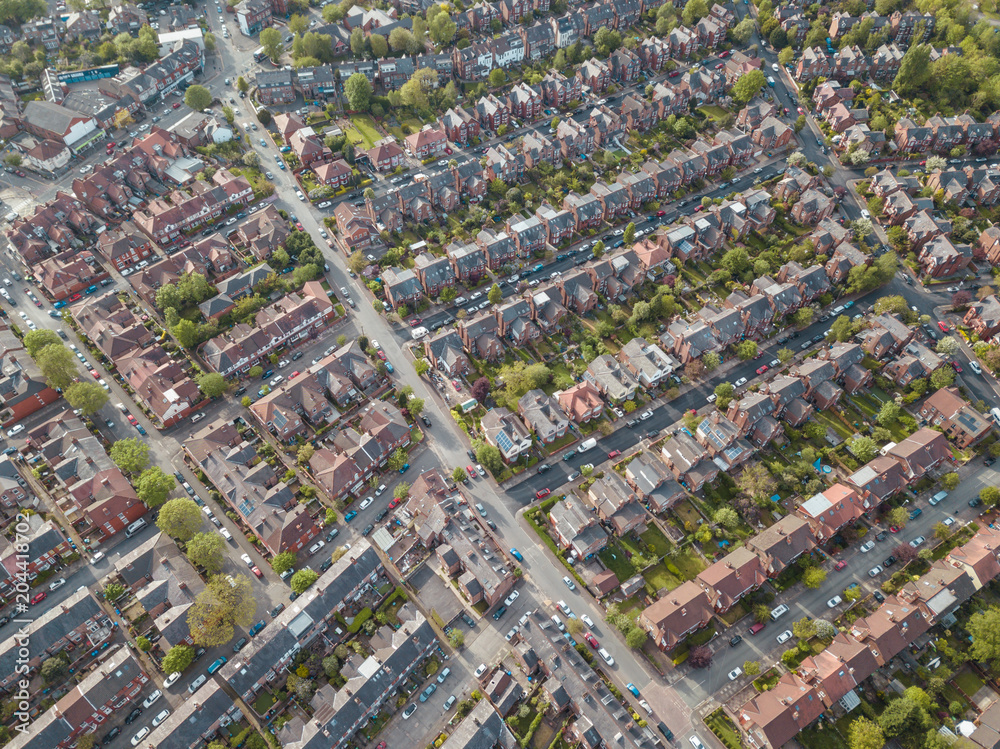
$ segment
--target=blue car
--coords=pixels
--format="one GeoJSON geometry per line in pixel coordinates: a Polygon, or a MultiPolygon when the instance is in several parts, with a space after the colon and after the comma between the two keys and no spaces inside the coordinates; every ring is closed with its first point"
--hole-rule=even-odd
{"type": "Polygon", "coordinates": [[[850,308],[854,305],[854,301],[848,301],[843,304],[845,309],[849,309],[850,308]]]}
{"type": "Polygon", "coordinates": [[[146,435],[146,431],[144,429],[141,425],[136,425],[136,428],[140,435],[146,435]]]}
{"type": "Polygon", "coordinates": [[[207,670],[210,675],[216,673],[221,667],[227,663],[227,657],[221,657],[218,659],[209,666],[207,670]]]}
{"type": "Polygon", "coordinates": [[[405,463],[404,466],[399,469],[399,473],[402,474],[406,472],[410,467],[410,463],[405,463]]]}
{"type": "Polygon", "coordinates": [[[345,522],[349,522],[354,519],[358,515],[357,511],[351,510],[344,515],[345,522]]]}
{"type": "Polygon", "coordinates": [[[261,631],[265,626],[265,621],[262,619],[255,624],[249,631],[249,636],[253,637],[261,631]]]}
{"type": "Polygon", "coordinates": [[[64,301],[58,301],[53,304],[55,309],[60,309],[66,306],[66,302],[64,301]]]}
{"type": "Polygon", "coordinates": [[[394,373],[394,368],[392,364],[388,362],[385,363],[386,369],[389,373],[394,373]]]}
{"type": "Polygon", "coordinates": [[[633,683],[627,683],[626,687],[636,698],[640,698],[640,693],[633,683]]]}
{"type": "Polygon", "coordinates": [[[915,508],[910,512],[909,516],[911,520],[915,519],[922,514],[922,508],[915,508]]]}
{"type": "Polygon", "coordinates": [[[523,557],[519,551],[515,548],[512,547],[510,550],[511,555],[515,557],[518,561],[523,561],[523,557]]]}

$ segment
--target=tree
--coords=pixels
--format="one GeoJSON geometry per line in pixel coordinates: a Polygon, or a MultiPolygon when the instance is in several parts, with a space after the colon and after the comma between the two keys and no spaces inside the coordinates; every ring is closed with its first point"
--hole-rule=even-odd
{"type": "Polygon", "coordinates": [[[737,24],[730,32],[735,40],[742,45],[747,44],[755,29],[755,25],[752,17],[748,15],[744,19],[737,24]]]}
{"type": "Polygon", "coordinates": [[[883,426],[887,426],[894,423],[898,420],[901,410],[900,406],[893,401],[885,401],[882,405],[876,417],[877,422],[883,426]]]}
{"type": "Polygon", "coordinates": [[[393,496],[397,499],[405,499],[408,495],[410,488],[410,484],[407,482],[399,482],[394,489],[393,496]]]}
{"type": "Polygon", "coordinates": [[[853,234],[854,240],[862,240],[873,232],[873,226],[870,219],[861,218],[853,221],[850,224],[853,234]]]}
{"type": "Polygon", "coordinates": [[[161,507],[156,523],[159,528],[168,535],[184,543],[192,538],[202,523],[203,516],[197,504],[188,498],[171,499],[161,507]]]}
{"type": "Polygon", "coordinates": [[[184,97],[184,103],[190,108],[195,111],[202,112],[210,106],[213,98],[211,92],[203,86],[197,84],[193,84],[186,89],[184,97]]]}
{"type": "Polygon", "coordinates": [[[388,469],[395,471],[399,471],[407,462],[408,456],[405,450],[399,448],[388,458],[388,469]]]}
{"type": "Polygon", "coordinates": [[[970,292],[966,290],[960,290],[952,295],[951,302],[952,307],[956,310],[966,307],[972,301],[972,296],[970,292]]]}
{"type": "Polygon", "coordinates": [[[61,653],[46,659],[41,665],[40,674],[46,684],[51,684],[61,682],[68,674],[68,664],[61,653]]]}
{"type": "Polygon", "coordinates": [[[730,530],[734,529],[738,526],[740,521],[738,513],[731,507],[720,507],[713,515],[713,522],[725,528],[730,530]]]}
{"type": "Polygon", "coordinates": [[[747,361],[754,358],[758,352],[758,346],[756,342],[752,340],[744,340],[739,343],[737,347],[737,355],[740,360],[747,361]]]}
{"type": "Polygon", "coordinates": [[[109,456],[118,467],[126,474],[139,474],[149,465],[149,447],[136,437],[131,437],[114,442],[108,452],[109,456]]]}
{"type": "Polygon", "coordinates": [[[904,507],[895,507],[887,513],[886,518],[890,525],[896,526],[898,528],[904,528],[909,520],[909,516],[904,507]]]}
{"type": "Polygon", "coordinates": [[[277,28],[269,27],[264,29],[260,33],[260,42],[266,55],[272,60],[276,64],[282,53],[282,34],[277,28]]]}
{"type": "Polygon", "coordinates": [[[237,81],[237,88],[240,93],[247,93],[250,87],[247,81],[244,76],[240,75],[237,81]]]}
{"type": "Polygon", "coordinates": [[[939,340],[936,346],[937,353],[947,356],[953,356],[958,353],[959,345],[955,338],[951,336],[946,336],[939,340]]]}
{"type": "Polygon", "coordinates": [[[1000,663],[1000,609],[996,606],[991,606],[985,610],[974,613],[969,620],[966,628],[971,636],[972,643],[969,652],[976,661],[988,661],[992,663],[995,669],[1000,663]]]}
{"type": "Polygon", "coordinates": [[[438,88],[438,71],[427,68],[421,68],[401,87],[399,94],[402,102],[406,105],[419,110],[425,110],[429,108],[428,92],[438,88]]]}
{"type": "Polygon", "coordinates": [[[62,341],[54,331],[43,328],[26,333],[23,340],[24,346],[29,356],[36,358],[39,352],[49,345],[63,346],[62,341]]]}
{"type": "Polygon", "coordinates": [[[979,497],[985,504],[992,506],[1000,503],[1000,489],[994,486],[987,486],[980,490],[979,497]]]}
{"type": "Polygon", "coordinates": [[[859,461],[866,463],[874,458],[877,453],[878,448],[875,442],[871,437],[863,436],[859,436],[849,441],[848,446],[850,450],[859,461]]]}
{"type": "Polygon", "coordinates": [[[186,553],[189,560],[192,564],[203,567],[210,574],[217,574],[222,570],[224,559],[224,550],[225,542],[222,536],[215,532],[197,533],[187,544],[186,553]]]}
{"type": "Polygon", "coordinates": [[[506,74],[502,68],[494,68],[489,75],[489,82],[491,87],[496,88],[502,86],[507,80],[506,74]]]}
{"type": "Polygon", "coordinates": [[[955,371],[949,367],[941,367],[931,373],[930,380],[931,386],[936,389],[946,388],[953,384],[955,377],[955,371]]]}
{"type": "Polygon", "coordinates": [[[211,577],[203,592],[199,593],[188,612],[187,621],[193,639],[196,644],[206,647],[213,647],[227,643],[233,638],[236,626],[248,627],[254,619],[256,610],[256,601],[250,580],[245,575],[239,574],[234,575],[227,574],[211,577]]]}
{"type": "Polygon", "coordinates": [[[626,645],[632,649],[639,649],[644,645],[648,637],[647,631],[635,624],[633,624],[625,634],[626,645]]]}
{"type": "MultiPolygon", "coordinates": [[[[791,46],[786,46],[779,52],[778,57],[779,64],[783,66],[787,66],[794,60],[795,52],[791,46]]],[[[804,115],[801,116],[804,122],[804,115]]],[[[801,126],[798,130],[802,130],[801,126]]]]}
{"type": "Polygon", "coordinates": [[[900,295],[893,295],[881,297],[876,301],[873,307],[873,312],[875,315],[888,314],[898,314],[905,317],[909,311],[909,307],[904,297],[900,295]]]}
{"type": "Polygon", "coordinates": [[[707,668],[711,663],[713,655],[712,650],[705,646],[695,646],[689,651],[688,662],[692,667],[700,669],[707,668]]]}
{"type": "Polygon", "coordinates": [[[748,676],[755,676],[759,674],[761,670],[761,666],[759,662],[754,660],[746,660],[743,664],[743,672],[748,676]]]}
{"type": "Polygon", "coordinates": [[[99,411],[107,402],[109,397],[107,392],[97,383],[91,382],[75,382],[64,391],[64,396],[68,403],[75,409],[80,409],[84,415],[89,416],[99,411]]]}
{"type": "Polygon", "coordinates": [[[889,703],[878,719],[878,723],[886,737],[894,737],[913,731],[922,731],[927,716],[920,706],[912,700],[904,696],[889,703]]]}
{"type": "Polygon", "coordinates": [[[195,376],[195,381],[203,395],[209,398],[215,398],[220,396],[225,393],[228,387],[224,377],[220,374],[208,372],[202,372],[195,376]]]}
{"type": "Polygon", "coordinates": [[[476,457],[478,462],[484,466],[495,476],[501,475],[505,467],[501,453],[495,446],[484,444],[476,450],[476,457]]]}
{"type": "Polygon", "coordinates": [[[491,304],[496,305],[500,303],[503,299],[503,292],[497,284],[493,284],[488,293],[488,299],[491,304]]]}
{"type": "Polygon", "coordinates": [[[369,44],[374,58],[384,58],[388,52],[389,44],[385,36],[373,33],[369,37],[369,44]]]}
{"type": "Polygon", "coordinates": [[[625,245],[631,245],[634,241],[636,228],[634,222],[630,222],[625,228],[623,236],[623,241],[625,245]]]}
{"type": "Polygon", "coordinates": [[[190,664],[193,660],[195,653],[194,649],[185,645],[174,645],[165,655],[161,663],[164,672],[168,675],[184,671],[190,664]]]}
{"type": "Polygon", "coordinates": [[[753,499],[765,499],[773,496],[777,488],[777,483],[766,467],[762,462],[754,462],[746,465],[736,480],[736,484],[739,489],[753,499]]]}
{"type": "Polygon", "coordinates": [[[459,628],[452,628],[448,635],[449,644],[454,648],[460,648],[464,643],[464,634],[459,628]]]}
{"type": "Polygon", "coordinates": [[[416,397],[411,397],[407,403],[407,409],[410,415],[414,419],[418,419],[424,408],[424,399],[416,397]]]}
{"type": "Polygon", "coordinates": [[[432,19],[428,19],[428,31],[431,38],[434,42],[440,45],[446,44],[453,39],[458,27],[447,12],[442,11],[436,14],[432,19]]]}
{"type": "Polygon", "coordinates": [[[367,112],[371,105],[372,91],[372,85],[365,76],[364,73],[355,73],[344,84],[344,93],[347,97],[347,102],[351,109],[356,112],[367,112]]]}
{"type": "Polygon", "coordinates": [[[819,588],[828,576],[825,570],[819,567],[809,567],[803,575],[803,584],[807,587],[813,589],[819,588]]]}
{"type": "Polygon", "coordinates": [[[815,310],[811,307],[802,307],[791,316],[794,324],[799,327],[806,327],[812,323],[815,310]]]}
{"type": "Polygon", "coordinates": [[[150,508],[158,507],[166,501],[169,494],[176,486],[176,480],[174,476],[166,473],[156,465],[142,471],[135,483],[136,492],[139,498],[150,508]]]}
{"type": "Polygon", "coordinates": [[[778,350],[776,355],[779,360],[782,364],[790,360],[794,357],[794,352],[790,349],[785,347],[778,350]]]}
{"type": "Polygon", "coordinates": [[[50,344],[41,349],[34,358],[42,374],[51,387],[64,390],[70,386],[77,373],[75,357],[69,349],[62,345],[50,344]]]}
{"type": "Polygon", "coordinates": [[[959,475],[955,472],[951,472],[943,476],[942,483],[945,489],[952,492],[958,485],[960,481],[959,475]]]}
{"type": "Polygon", "coordinates": [[[421,358],[414,361],[414,368],[418,377],[420,377],[427,373],[430,369],[430,364],[425,358],[421,358]]]}
{"type": "Polygon", "coordinates": [[[930,60],[930,46],[926,44],[912,44],[904,55],[893,83],[893,88],[900,93],[909,93],[913,92],[923,85],[930,75],[931,71],[930,60]]]}
{"type": "Polygon", "coordinates": [[[757,68],[740,76],[732,87],[732,94],[742,102],[748,102],[762,90],[767,84],[766,77],[762,71],[757,68]]]}
{"type": "Polygon", "coordinates": [[[200,343],[200,333],[197,325],[190,320],[183,318],[170,330],[177,339],[181,346],[185,348],[193,348],[200,343]]]}
{"type": "Polygon", "coordinates": [[[918,550],[907,544],[900,544],[894,549],[893,554],[902,565],[905,565],[917,558],[918,554],[918,550]]]}
{"type": "Polygon", "coordinates": [[[482,376],[475,380],[470,390],[471,395],[480,403],[484,403],[489,395],[491,385],[489,377],[485,376],[482,376]]]}
{"type": "Polygon", "coordinates": [[[607,57],[621,46],[621,35],[617,30],[609,29],[603,26],[598,29],[593,38],[596,51],[603,57],[607,57]]]}
{"type": "Polygon", "coordinates": [[[295,552],[289,551],[285,551],[274,556],[271,562],[272,569],[279,575],[294,567],[297,561],[297,556],[295,552]]]}
{"type": "Polygon", "coordinates": [[[795,637],[805,640],[809,639],[817,634],[817,626],[815,620],[804,618],[793,623],[792,630],[795,637]]]}
{"type": "Polygon", "coordinates": [[[718,353],[709,351],[702,355],[702,363],[704,366],[706,371],[711,372],[721,365],[721,358],[718,353]]]}
{"type": "Polygon", "coordinates": [[[841,342],[847,341],[852,337],[853,333],[852,322],[848,316],[840,314],[832,324],[830,330],[830,336],[835,340],[841,342]]]}
{"type": "Polygon", "coordinates": [[[456,467],[451,474],[454,482],[456,483],[460,483],[467,480],[467,475],[465,470],[461,467],[456,467]]]}
{"type": "Polygon", "coordinates": [[[882,749],[887,743],[880,725],[865,717],[860,717],[851,723],[848,734],[848,741],[850,749],[882,749]]]}
{"type": "Polygon", "coordinates": [[[317,580],[319,576],[313,569],[302,569],[293,574],[290,580],[290,586],[295,593],[301,594],[317,580]]]}

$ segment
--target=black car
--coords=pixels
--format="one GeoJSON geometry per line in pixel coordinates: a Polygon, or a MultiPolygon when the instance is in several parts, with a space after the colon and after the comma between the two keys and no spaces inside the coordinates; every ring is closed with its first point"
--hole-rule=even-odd
{"type": "Polygon", "coordinates": [[[290,360],[295,361],[302,358],[304,354],[303,353],[302,351],[296,351],[292,356],[290,360]]]}
{"type": "Polygon", "coordinates": [[[784,336],[777,339],[776,343],[780,345],[788,342],[789,338],[788,336],[784,336]]]}
{"type": "Polygon", "coordinates": [[[203,647],[199,647],[196,652],[193,660],[197,660],[206,654],[207,650],[203,647]]]}
{"type": "Polygon", "coordinates": [[[506,606],[501,606],[493,615],[492,617],[494,621],[498,621],[506,612],[507,610],[506,606]]]}
{"type": "Polygon", "coordinates": [[[320,572],[324,572],[331,567],[333,563],[332,558],[328,558],[320,567],[320,572]]]}
{"type": "Polygon", "coordinates": [[[475,627],[476,623],[474,619],[466,613],[462,613],[461,617],[463,620],[470,628],[475,627]]]}
{"type": "Polygon", "coordinates": [[[366,537],[372,532],[374,528],[373,524],[368,524],[364,529],[362,533],[363,536],[366,537]]]}
{"type": "Polygon", "coordinates": [[[236,653],[240,652],[245,645],[247,644],[248,640],[246,637],[242,637],[234,644],[233,648],[233,652],[236,653]]]}
{"type": "Polygon", "coordinates": [[[234,395],[237,396],[241,396],[247,392],[247,387],[245,386],[240,386],[235,392],[234,390],[234,395]]]}
{"type": "Polygon", "coordinates": [[[662,722],[658,722],[658,728],[663,735],[668,741],[672,741],[674,737],[670,729],[662,722]]]}
{"type": "Polygon", "coordinates": [[[730,640],[730,647],[734,647],[738,645],[742,642],[743,638],[739,635],[734,635],[730,640]]]}
{"type": "Polygon", "coordinates": [[[969,500],[968,505],[973,508],[977,507],[983,502],[979,497],[975,497],[969,500]]]}
{"type": "Polygon", "coordinates": [[[376,515],[375,520],[376,523],[382,521],[388,513],[388,508],[383,509],[376,515]]]}
{"type": "Polygon", "coordinates": [[[279,615],[285,608],[284,604],[280,603],[271,610],[270,614],[273,618],[279,615]]]}
{"type": "Polygon", "coordinates": [[[994,457],[987,457],[983,462],[984,466],[991,466],[996,462],[996,458],[994,457]]]}
{"type": "Polygon", "coordinates": [[[486,522],[487,524],[492,530],[497,531],[497,527],[494,521],[490,519],[489,518],[486,522]]]}
{"type": "Polygon", "coordinates": [[[107,745],[118,736],[121,734],[121,728],[116,726],[109,731],[102,740],[102,744],[107,745]]]}
{"type": "Polygon", "coordinates": [[[637,419],[632,419],[626,423],[626,427],[629,428],[633,428],[639,424],[639,420],[637,419]]]}
{"type": "Polygon", "coordinates": [[[544,473],[551,469],[551,465],[549,464],[542,464],[537,468],[537,473],[540,474],[544,473]]]}
{"type": "Polygon", "coordinates": [[[10,622],[10,617],[8,616],[4,616],[0,617],[0,627],[4,626],[5,625],[10,622]]]}
{"type": "Polygon", "coordinates": [[[142,713],[142,709],[137,707],[126,717],[125,722],[126,725],[133,723],[142,713]]]}
{"type": "Polygon", "coordinates": [[[824,340],[826,336],[822,335],[816,335],[811,339],[813,344],[814,343],[818,343],[824,340]]]}
{"type": "Polygon", "coordinates": [[[883,541],[885,540],[887,536],[887,532],[885,531],[879,531],[875,536],[875,540],[878,541],[883,541]]]}
{"type": "Polygon", "coordinates": [[[872,593],[874,599],[881,604],[885,601],[884,595],[880,591],[876,590],[872,593]]]}
{"type": "Polygon", "coordinates": [[[652,430],[646,435],[650,439],[654,439],[659,436],[660,432],[660,430],[652,430]]]}
{"type": "Polygon", "coordinates": [[[891,567],[896,561],[895,556],[891,555],[883,561],[882,566],[885,568],[891,567]]]}
{"type": "Polygon", "coordinates": [[[466,451],[468,456],[469,456],[470,460],[475,461],[477,460],[475,453],[470,449],[466,451]]]}

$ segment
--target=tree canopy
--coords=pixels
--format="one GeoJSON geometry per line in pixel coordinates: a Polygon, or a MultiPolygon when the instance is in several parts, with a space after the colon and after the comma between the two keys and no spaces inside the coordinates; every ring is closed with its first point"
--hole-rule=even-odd
{"type": "Polygon", "coordinates": [[[188,612],[187,622],[195,643],[205,647],[211,647],[228,643],[234,636],[236,626],[248,627],[254,619],[257,605],[250,580],[243,574],[232,575],[227,574],[211,577],[205,589],[197,597],[188,612]]]}

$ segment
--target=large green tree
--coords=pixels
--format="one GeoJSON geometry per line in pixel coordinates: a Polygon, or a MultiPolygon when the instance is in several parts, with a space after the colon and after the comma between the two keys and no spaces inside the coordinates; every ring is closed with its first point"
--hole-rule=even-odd
{"type": "Polygon", "coordinates": [[[35,358],[42,349],[49,345],[63,346],[62,341],[54,331],[45,328],[27,332],[23,340],[24,346],[29,356],[35,358]]]}
{"type": "Polygon", "coordinates": [[[307,589],[318,579],[319,575],[313,569],[303,569],[296,572],[291,578],[289,582],[293,591],[299,594],[303,593],[307,589]]]}
{"type": "Polygon", "coordinates": [[[136,436],[116,441],[108,451],[109,456],[122,471],[127,474],[139,474],[149,465],[149,447],[136,436]]]}
{"type": "Polygon", "coordinates": [[[65,389],[64,396],[68,403],[75,409],[80,409],[84,415],[89,416],[99,411],[107,402],[109,398],[108,394],[97,382],[75,382],[65,389]]]}
{"type": "Polygon", "coordinates": [[[762,90],[767,84],[766,78],[763,72],[757,68],[742,75],[733,85],[732,92],[735,97],[744,102],[748,102],[762,90]]]}
{"type": "Polygon", "coordinates": [[[931,47],[926,44],[912,44],[902,58],[893,86],[896,91],[904,94],[914,92],[922,86],[928,79],[931,73],[930,59],[931,47]]]}
{"type": "Polygon", "coordinates": [[[184,97],[184,103],[193,110],[200,112],[205,110],[211,105],[213,97],[210,91],[203,86],[197,84],[193,84],[186,89],[184,97]]]}
{"type": "Polygon", "coordinates": [[[250,580],[243,574],[232,575],[226,574],[210,578],[207,586],[196,598],[188,613],[187,622],[195,643],[208,648],[228,643],[233,638],[236,626],[246,627],[251,624],[255,616],[257,603],[250,580]]]}
{"type": "Polygon", "coordinates": [[[210,398],[215,398],[220,396],[226,392],[228,386],[224,378],[221,374],[208,372],[203,372],[196,375],[195,381],[204,396],[210,398]]]}
{"type": "Polygon", "coordinates": [[[150,508],[154,508],[164,503],[169,495],[176,485],[176,480],[174,476],[166,473],[156,465],[142,471],[135,483],[136,492],[140,499],[150,508]]]}
{"type": "Polygon", "coordinates": [[[263,29],[260,33],[260,42],[266,55],[272,60],[276,64],[282,53],[282,37],[281,32],[276,28],[271,27],[263,29]]]}
{"type": "Polygon", "coordinates": [[[156,523],[159,528],[168,535],[184,543],[193,537],[202,523],[204,517],[196,503],[186,498],[171,499],[161,507],[156,523]]]}
{"type": "Polygon", "coordinates": [[[181,672],[187,668],[193,660],[195,653],[194,649],[185,645],[174,645],[166,654],[163,659],[161,664],[164,673],[168,675],[181,672]]]}
{"type": "Polygon", "coordinates": [[[213,532],[195,534],[188,542],[186,549],[188,558],[193,564],[201,566],[210,574],[218,574],[223,568],[225,542],[220,534],[213,532]]]}
{"type": "Polygon", "coordinates": [[[368,111],[373,93],[373,88],[367,77],[361,73],[355,73],[348,78],[344,85],[344,91],[347,98],[350,108],[354,111],[364,112],[368,111]]]}
{"type": "Polygon", "coordinates": [[[34,358],[42,374],[51,387],[65,390],[71,385],[77,373],[75,357],[69,349],[60,344],[49,344],[40,349],[34,358]]]}

